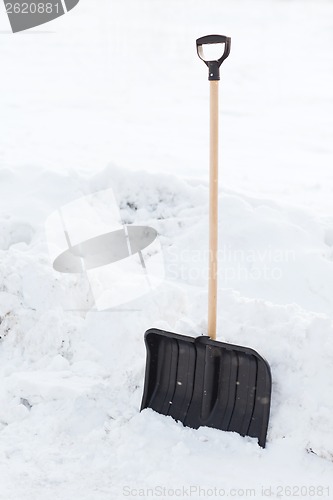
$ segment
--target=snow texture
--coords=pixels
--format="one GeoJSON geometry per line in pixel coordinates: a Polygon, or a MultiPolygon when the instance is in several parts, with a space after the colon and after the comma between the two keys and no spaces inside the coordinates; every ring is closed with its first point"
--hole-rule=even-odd
{"type": "Polygon", "coordinates": [[[333,294],[332,135],[333,131],[332,64],[333,3],[328,1],[173,1],[127,0],[120,2],[82,0],[71,13],[31,32],[10,35],[4,11],[0,9],[0,57],[3,69],[0,88],[0,388],[0,500],[98,500],[130,498],[215,497],[253,498],[276,497],[333,498],[333,294]],[[206,69],[195,54],[195,38],[214,31],[232,36],[232,51],[223,67],[221,85],[221,151],[218,340],[252,347],[269,361],[273,376],[273,393],[267,448],[261,450],[254,439],[206,428],[192,430],[150,410],[140,411],[145,365],[144,330],[154,327],[194,336],[207,333],[208,146],[208,89],[206,69]],[[147,225],[157,230],[163,251],[166,279],[158,288],[117,310],[89,311],[87,285],[77,276],[55,272],[49,254],[44,224],[51,213],[67,203],[106,189],[114,190],[123,224],[147,225]]]}

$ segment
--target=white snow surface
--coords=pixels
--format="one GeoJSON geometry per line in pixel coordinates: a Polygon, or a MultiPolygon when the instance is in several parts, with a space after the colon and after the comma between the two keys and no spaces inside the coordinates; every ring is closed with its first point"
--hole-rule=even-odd
{"type": "Polygon", "coordinates": [[[0,500],[95,500],[131,498],[202,498],[213,496],[264,498],[263,487],[270,497],[333,498],[333,230],[332,197],[333,71],[331,51],[333,40],[333,3],[329,1],[171,1],[125,0],[121,2],[82,0],[73,11],[46,26],[12,36],[2,5],[0,9],[1,113],[0,146],[0,500]],[[208,124],[208,89],[206,69],[195,54],[195,38],[215,32],[232,36],[232,52],[222,68],[221,91],[221,146],[218,340],[252,347],[268,360],[272,370],[273,390],[267,446],[263,451],[254,439],[206,428],[193,430],[148,409],[140,413],[145,364],[144,331],[154,327],[194,336],[207,333],[208,124]],[[160,287],[120,310],[84,312],[86,291],[72,275],[54,272],[48,252],[45,230],[46,217],[67,203],[110,187],[115,192],[124,224],[149,225],[158,231],[165,259],[166,280],[160,287]]]}

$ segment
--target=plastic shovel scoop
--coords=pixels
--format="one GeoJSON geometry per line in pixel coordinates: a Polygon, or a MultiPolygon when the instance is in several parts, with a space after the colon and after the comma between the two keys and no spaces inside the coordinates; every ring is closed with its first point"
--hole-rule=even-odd
{"type": "Polygon", "coordinates": [[[209,222],[209,257],[208,336],[191,337],[156,329],[150,329],[145,334],[145,342],[147,354],[144,390],[141,409],[150,408],[163,415],[169,415],[186,426],[196,429],[202,425],[226,431],[234,431],[241,435],[257,438],[260,446],[265,447],[270,410],[271,390],[271,374],[269,364],[254,350],[249,348],[216,341],[217,278],[218,214],[218,96],[219,68],[230,52],[230,38],[218,35],[209,35],[196,40],[198,56],[208,65],[210,86],[210,199],[209,222]],[[221,58],[205,56],[207,47],[210,53],[220,47],[221,58]]]}

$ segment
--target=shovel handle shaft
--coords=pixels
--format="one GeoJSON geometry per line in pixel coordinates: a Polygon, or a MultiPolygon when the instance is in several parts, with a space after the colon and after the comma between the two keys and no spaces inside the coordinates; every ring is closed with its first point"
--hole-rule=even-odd
{"type": "Polygon", "coordinates": [[[218,85],[220,78],[219,70],[222,63],[228,56],[230,52],[231,38],[220,35],[209,35],[197,39],[196,44],[198,56],[208,66],[209,72],[208,78],[210,82],[210,192],[209,215],[209,271],[208,294],[208,334],[211,339],[216,340],[217,308],[218,270],[218,135],[219,131],[218,114],[219,104],[218,85]],[[218,49],[222,45],[223,51],[221,56],[216,58],[216,53],[211,57],[205,54],[204,45],[219,45],[218,49]]]}
{"type": "Polygon", "coordinates": [[[218,253],[218,133],[219,129],[218,116],[219,97],[218,93],[219,89],[217,80],[210,81],[210,192],[209,215],[209,279],[208,302],[208,336],[215,341],[216,337],[217,296],[217,283],[218,253]]]}

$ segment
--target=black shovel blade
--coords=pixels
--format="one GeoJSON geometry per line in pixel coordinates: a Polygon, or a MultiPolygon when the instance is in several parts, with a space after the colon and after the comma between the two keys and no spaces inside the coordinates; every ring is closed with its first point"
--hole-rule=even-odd
{"type": "Polygon", "coordinates": [[[260,446],[265,447],[270,410],[271,392],[271,372],[268,363],[255,351],[250,348],[214,341],[208,337],[202,336],[196,338],[150,328],[145,334],[147,357],[144,390],[141,409],[150,408],[161,414],[170,416],[187,426],[195,429],[205,426],[227,431],[234,431],[241,435],[257,438],[260,446]]]}

